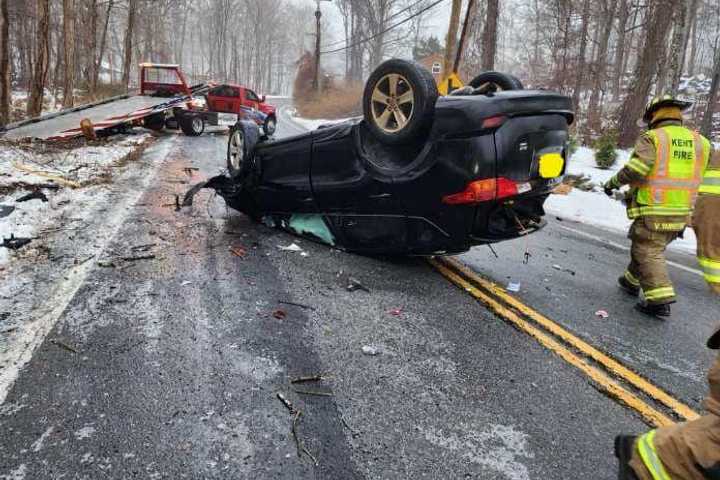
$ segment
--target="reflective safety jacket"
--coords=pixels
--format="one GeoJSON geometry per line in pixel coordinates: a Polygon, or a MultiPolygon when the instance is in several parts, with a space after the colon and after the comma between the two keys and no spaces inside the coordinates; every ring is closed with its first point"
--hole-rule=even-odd
{"type": "Polygon", "coordinates": [[[720,196],[720,152],[716,152],[711,158],[705,172],[702,183],[699,188],[699,194],[704,195],[716,195],[720,196]]]}
{"type": "Polygon", "coordinates": [[[663,230],[681,230],[685,227],[705,171],[711,151],[711,143],[701,135],[686,128],[677,120],[662,121],[655,129],[645,132],[639,139],[629,162],[610,181],[617,187],[629,183],[632,187],[629,194],[627,214],[629,218],[652,217],[654,225],[663,230]]]}

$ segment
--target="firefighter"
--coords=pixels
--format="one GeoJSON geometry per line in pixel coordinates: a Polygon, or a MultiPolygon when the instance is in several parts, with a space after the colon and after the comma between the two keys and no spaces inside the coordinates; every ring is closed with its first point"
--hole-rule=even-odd
{"type": "Polygon", "coordinates": [[[645,314],[665,317],[670,315],[670,305],[676,301],[675,291],[669,278],[664,253],[668,245],[682,234],[687,225],[690,215],[711,151],[710,142],[698,133],[683,127],[682,112],[692,104],[679,100],[669,95],[665,95],[651,99],[642,118],[649,128],[638,139],[629,162],[603,186],[608,197],[623,185],[630,185],[631,189],[626,196],[628,217],[634,221],[627,236],[632,240],[631,261],[626,271],[618,280],[620,287],[627,292],[640,298],[636,308],[645,314]]]}
{"type": "Polygon", "coordinates": [[[720,152],[716,151],[712,156],[705,173],[703,181],[699,188],[699,195],[693,216],[693,226],[698,240],[697,249],[698,258],[704,277],[714,292],[720,295],[720,152]]]}
{"type": "MultiPolygon", "coordinates": [[[[708,375],[710,391],[705,401],[706,415],[695,420],[650,431],[638,438],[633,436],[618,436],[615,440],[615,454],[619,461],[619,480],[720,480],[720,355],[718,355],[708,375]]],[[[709,348],[716,350],[720,347],[720,327],[706,343],[709,348]]]]}

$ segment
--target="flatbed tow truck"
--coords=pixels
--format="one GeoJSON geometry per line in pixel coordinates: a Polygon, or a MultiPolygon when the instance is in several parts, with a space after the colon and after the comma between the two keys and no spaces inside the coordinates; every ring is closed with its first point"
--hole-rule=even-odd
{"type": "MultiPolygon", "coordinates": [[[[140,67],[140,90],[135,93],[118,96],[39,117],[7,125],[0,129],[0,139],[16,140],[30,138],[53,141],[75,138],[83,135],[81,121],[88,119],[97,136],[104,136],[122,131],[131,126],[142,126],[157,131],[166,128],[181,128],[186,135],[200,135],[204,130],[205,124],[227,126],[233,126],[238,120],[238,114],[211,111],[199,100],[214,84],[201,84],[189,86],[183,73],[178,65],[166,64],[142,63],[140,67]]],[[[247,115],[251,117],[258,113],[248,109],[247,115]]]]}

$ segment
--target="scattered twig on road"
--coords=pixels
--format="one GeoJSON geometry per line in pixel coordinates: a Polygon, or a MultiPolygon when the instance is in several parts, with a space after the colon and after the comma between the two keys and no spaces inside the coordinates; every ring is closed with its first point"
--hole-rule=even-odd
{"type": "Polygon", "coordinates": [[[314,307],[307,305],[293,302],[289,301],[278,301],[279,304],[282,304],[294,306],[304,309],[312,310],[312,311],[316,310],[314,307]]]}
{"type": "Polygon", "coordinates": [[[242,259],[246,258],[247,252],[247,251],[244,247],[240,246],[231,247],[229,249],[232,254],[242,259]]]}
{"type": "Polygon", "coordinates": [[[153,247],[157,246],[157,243],[148,243],[150,244],[146,244],[136,245],[131,247],[131,250],[135,251],[138,250],[147,250],[153,247]]]}
{"type": "Polygon", "coordinates": [[[56,339],[51,339],[50,342],[57,346],[75,354],[79,353],[79,351],[70,345],[60,340],[56,339]]]}
{"type": "Polygon", "coordinates": [[[305,390],[293,389],[294,392],[299,394],[308,395],[331,397],[333,396],[333,394],[328,392],[312,391],[305,390]]]}
{"type": "Polygon", "coordinates": [[[317,375],[307,376],[303,376],[295,378],[290,380],[290,383],[300,383],[316,381],[321,381],[323,378],[323,376],[319,374],[317,375]]]}
{"type": "Polygon", "coordinates": [[[155,259],[157,255],[153,254],[148,254],[147,255],[133,256],[129,256],[122,257],[120,258],[124,261],[137,261],[155,259]]]}
{"type": "Polygon", "coordinates": [[[341,414],[340,417],[341,421],[346,428],[350,431],[353,436],[357,436],[359,433],[354,430],[347,422],[341,414]]]}
{"type": "Polygon", "coordinates": [[[75,259],[74,264],[77,266],[82,265],[96,256],[93,254],[81,260],[75,259]]]}
{"type": "Polygon", "coordinates": [[[297,452],[298,458],[302,458],[302,450],[299,438],[297,432],[297,424],[301,415],[301,411],[297,411],[294,416],[291,429],[296,445],[297,452]]]}
{"type": "Polygon", "coordinates": [[[279,391],[276,395],[277,397],[284,405],[290,412],[291,414],[295,414],[296,410],[292,403],[281,393],[279,391]]]}

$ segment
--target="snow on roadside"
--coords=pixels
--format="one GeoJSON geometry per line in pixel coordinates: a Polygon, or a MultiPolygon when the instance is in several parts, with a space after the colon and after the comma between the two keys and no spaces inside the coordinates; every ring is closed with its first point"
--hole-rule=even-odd
{"type": "Polygon", "coordinates": [[[293,109],[289,109],[289,113],[292,115],[292,120],[300,126],[308,130],[315,130],[321,126],[326,125],[330,125],[345,122],[354,118],[352,117],[340,119],[309,119],[297,116],[297,112],[293,109]]]}
{"type": "MultiPolygon", "coordinates": [[[[70,148],[48,144],[24,144],[4,142],[0,145],[0,241],[11,236],[29,238],[41,237],[59,224],[64,224],[66,228],[81,228],[84,219],[74,217],[70,212],[77,212],[78,205],[87,206],[93,204],[101,194],[97,188],[89,188],[110,182],[115,169],[121,166],[137,152],[142,150],[154,138],[149,134],[143,134],[114,137],[103,143],[70,148]],[[37,199],[17,203],[18,198],[38,189],[47,196],[47,202],[37,199]]],[[[10,250],[0,246],[0,267],[9,262],[15,254],[10,250]]]]}
{"type": "MultiPolygon", "coordinates": [[[[631,150],[618,150],[618,158],[615,166],[609,169],[601,169],[596,166],[593,149],[581,146],[568,161],[567,173],[573,175],[584,175],[590,178],[595,185],[592,191],[583,191],[575,188],[567,195],[551,195],[544,206],[549,213],[565,219],[624,233],[628,231],[631,221],[627,217],[625,207],[621,201],[606,196],[601,186],[625,165],[631,154],[631,150]]],[[[696,238],[692,229],[686,229],[683,239],[679,239],[671,244],[670,249],[692,253],[696,253],[696,238]]]]}

